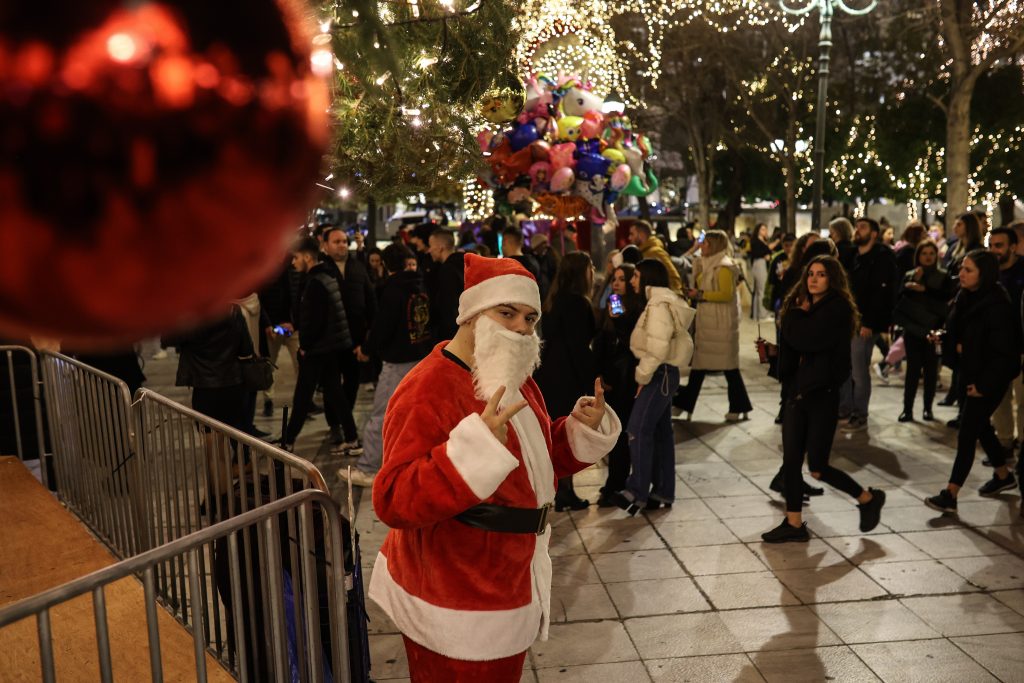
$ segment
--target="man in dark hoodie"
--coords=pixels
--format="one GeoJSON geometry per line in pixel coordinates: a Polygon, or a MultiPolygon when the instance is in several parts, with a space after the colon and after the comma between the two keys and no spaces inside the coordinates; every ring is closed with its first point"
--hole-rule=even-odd
{"type": "Polygon", "coordinates": [[[891,325],[895,301],[895,287],[898,277],[896,260],[892,249],[880,242],[880,224],[873,219],[864,217],[857,220],[853,241],[857,251],[849,273],[850,287],[860,314],[860,326],[851,343],[852,376],[841,389],[840,415],[849,415],[849,422],[841,427],[848,432],[867,428],[869,404],[871,394],[870,359],[879,335],[886,332],[891,325]]]}
{"type": "Polygon", "coordinates": [[[315,239],[308,238],[301,241],[293,253],[292,265],[298,272],[306,274],[306,282],[299,306],[297,320],[300,333],[299,368],[293,400],[293,409],[286,431],[282,436],[282,447],[291,451],[312,406],[313,394],[318,383],[322,387],[328,425],[334,430],[343,430],[344,435],[342,444],[335,444],[331,453],[337,455],[358,455],[358,435],[350,404],[342,390],[339,358],[342,353],[351,351],[353,344],[340,289],[336,277],[331,271],[333,265],[319,261],[320,248],[315,239]]]}
{"type": "Polygon", "coordinates": [[[344,468],[338,472],[343,482],[350,479],[354,485],[367,487],[372,485],[374,477],[382,465],[383,445],[383,422],[389,399],[405,375],[432,350],[433,341],[430,322],[430,300],[424,286],[422,274],[417,271],[405,270],[406,259],[413,258],[412,252],[403,245],[391,244],[383,250],[382,259],[388,275],[381,288],[378,312],[361,351],[382,360],[382,368],[375,390],[372,410],[363,428],[363,453],[350,473],[344,468]]]}

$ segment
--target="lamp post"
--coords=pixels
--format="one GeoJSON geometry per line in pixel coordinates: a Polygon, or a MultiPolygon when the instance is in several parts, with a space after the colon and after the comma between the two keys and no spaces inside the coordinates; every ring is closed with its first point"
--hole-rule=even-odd
{"type": "Polygon", "coordinates": [[[824,177],[827,96],[830,67],[830,52],[832,45],[831,23],[836,7],[849,15],[859,16],[866,15],[876,7],[878,0],[872,0],[868,6],[862,9],[855,9],[848,6],[844,0],[804,0],[805,4],[799,8],[790,7],[785,0],[779,0],[780,7],[785,13],[797,16],[805,16],[816,10],[820,11],[819,61],[815,145],[814,157],[815,161],[813,190],[812,229],[817,233],[820,229],[822,200],[824,177]]]}

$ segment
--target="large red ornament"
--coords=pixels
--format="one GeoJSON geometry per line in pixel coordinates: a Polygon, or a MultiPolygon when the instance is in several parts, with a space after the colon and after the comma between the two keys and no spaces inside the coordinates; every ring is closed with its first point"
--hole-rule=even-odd
{"type": "Polygon", "coordinates": [[[281,262],[289,237],[303,219],[327,137],[327,89],[310,71],[310,41],[296,0],[186,0],[126,3],[121,0],[0,2],[0,334],[9,337],[52,336],[79,347],[122,343],[183,326],[221,312],[226,301],[252,292],[281,262]]]}

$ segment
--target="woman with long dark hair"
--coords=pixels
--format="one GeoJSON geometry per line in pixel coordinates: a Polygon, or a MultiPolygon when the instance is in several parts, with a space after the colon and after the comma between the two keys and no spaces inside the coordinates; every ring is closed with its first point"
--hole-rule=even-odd
{"type": "Polygon", "coordinates": [[[982,496],[991,496],[1014,487],[1017,482],[1006,464],[1006,453],[999,441],[991,424],[991,416],[1000,403],[1010,384],[1020,371],[1020,333],[1015,322],[1017,318],[1007,293],[999,281],[999,264],[996,255],[982,249],[977,249],[968,253],[961,261],[959,275],[961,288],[946,324],[946,333],[950,346],[956,350],[958,361],[958,373],[963,399],[956,455],[948,485],[935,496],[926,499],[927,506],[940,511],[956,511],[958,495],[972,468],[977,444],[980,442],[994,470],[994,476],[978,490],[982,496]]]}
{"type": "Polygon", "coordinates": [[[913,421],[913,407],[922,373],[924,378],[922,420],[933,421],[932,407],[937,384],[938,358],[934,344],[927,340],[933,331],[941,327],[948,312],[948,302],[951,295],[950,281],[945,270],[938,265],[938,249],[934,242],[923,240],[918,243],[914,254],[913,267],[905,273],[893,317],[894,323],[902,328],[907,362],[904,392],[904,408],[898,419],[901,423],[913,421]]]}
{"type": "MultiPolygon", "coordinates": [[[[612,270],[610,281],[610,294],[618,296],[622,311],[609,302],[599,315],[598,332],[593,345],[596,367],[604,385],[606,399],[624,424],[628,424],[637,391],[635,376],[637,361],[630,349],[630,337],[647,301],[644,295],[635,291],[630,284],[636,267],[629,263],[623,263],[612,270]]],[[[611,507],[615,505],[614,494],[624,489],[630,469],[630,460],[628,431],[624,430],[608,457],[608,474],[598,502],[599,507],[611,507]]]]}
{"type": "Polygon", "coordinates": [[[877,526],[885,499],[884,492],[874,489],[864,489],[847,474],[829,464],[832,443],[838,419],[839,389],[851,374],[851,339],[858,322],[858,312],[850,292],[845,271],[838,260],[831,256],[817,256],[807,264],[800,282],[788,295],[781,311],[782,324],[779,369],[787,402],[783,425],[783,468],[785,483],[786,517],[778,527],[761,535],[768,543],[803,542],[809,540],[809,533],[802,519],[803,492],[802,467],[806,458],[811,475],[855,498],[859,504],[861,532],[868,532],[877,526]]]}
{"type": "Polygon", "coordinates": [[[752,296],[751,316],[756,322],[765,317],[770,311],[765,310],[762,301],[768,278],[768,264],[779,240],[772,241],[769,235],[768,226],[764,223],[758,223],[753,234],[749,255],[754,289],[752,296]]]}
{"type": "MultiPolygon", "coordinates": [[[[590,302],[594,270],[589,255],[584,252],[571,252],[562,256],[554,282],[544,303],[540,332],[544,343],[541,355],[541,363],[535,376],[552,419],[568,415],[573,411],[578,397],[592,391],[596,374],[593,353],[590,346],[596,331],[595,315],[590,302]]],[[[585,509],[590,502],[576,496],[571,477],[560,479],[555,499],[556,510],[585,509]]]]}
{"type": "Polygon", "coordinates": [[[671,289],[668,271],[661,262],[653,259],[645,259],[637,265],[631,283],[635,293],[646,296],[646,304],[630,337],[630,349],[638,361],[635,373],[638,390],[627,428],[631,463],[631,472],[624,489],[614,496],[614,503],[634,516],[640,509],[656,509],[662,505],[670,508],[675,498],[675,465],[673,432],[671,422],[672,398],[679,385],[680,368],[687,366],[694,349],[688,330],[695,314],[682,298],[671,289]]]}

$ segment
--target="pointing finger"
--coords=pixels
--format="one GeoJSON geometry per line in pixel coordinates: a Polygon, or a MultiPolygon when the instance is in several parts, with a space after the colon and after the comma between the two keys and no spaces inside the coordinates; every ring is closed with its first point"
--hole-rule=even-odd
{"type": "Polygon", "coordinates": [[[599,408],[603,408],[605,404],[604,394],[604,390],[600,377],[595,382],[595,406],[599,408]]]}

